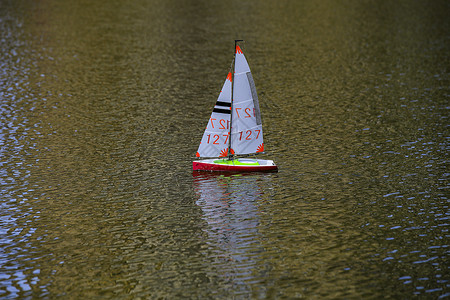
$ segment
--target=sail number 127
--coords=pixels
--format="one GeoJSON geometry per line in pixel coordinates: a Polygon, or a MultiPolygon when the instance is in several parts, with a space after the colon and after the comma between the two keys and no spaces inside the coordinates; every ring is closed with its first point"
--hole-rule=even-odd
{"type": "MultiPolygon", "coordinates": [[[[219,125],[218,129],[224,130],[225,129],[229,129],[230,121],[228,120],[223,119],[219,119],[218,121],[219,125]]],[[[214,128],[215,128],[215,124],[217,126],[217,119],[215,118],[210,118],[211,127],[214,128]]]]}
{"type": "MultiPolygon", "coordinates": [[[[250,130],[244,131],[237,133],[239,137],[238,141],[252,140],[252,134],[255,133],[256,135],[255,139],[258,139],[261,132],[261,130],[259,129],[255,129],[254,131],[250,130]]],[[[215,145],[219,145],[220,134],[209,134],[207,136],[206,134],[207,140],[207,144],[211,143],[215,145]]],[[[222,134],[225,139],[223,144],[227,144],[229,136],[228,132],[227,134],[222,134]]]]}
{"type": "MultiPolygon", "coordinates": [[[[209,144],[211,142],[215,145],[219,145],[219,141],[220,135],[216,134],[213,135],[209,134],[207,136],[207,143],[209,144]]],[[[225,138],[224,144],[227,144],[228,140],[229,134],[223,134],[223,135],[225,138]]]]}

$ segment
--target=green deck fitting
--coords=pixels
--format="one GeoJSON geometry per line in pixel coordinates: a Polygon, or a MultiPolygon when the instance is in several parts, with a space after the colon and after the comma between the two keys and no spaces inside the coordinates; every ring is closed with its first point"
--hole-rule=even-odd
{"type": "Polygon", "coordinates": [[[256,161],[250,162],[242,162],[237,159],[233,160],[223,159],[219,159],[221,160],[214,160],[214,163],[218,164],[231,165],[252,166],[250,165],[258,165],[260,164],[256,161]]]}

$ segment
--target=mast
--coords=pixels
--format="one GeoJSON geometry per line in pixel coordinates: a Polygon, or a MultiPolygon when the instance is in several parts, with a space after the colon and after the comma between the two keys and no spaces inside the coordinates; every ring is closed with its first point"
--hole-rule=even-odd
{"type": "Polygon", "coordinates": [[[233,154],[231,152],[231,143],[232,135],[231,137],[232,127],[233,105],[234,95],[234,78],[236,59],[236,55],[237,43],[242,41],[244,40],[235,40],[234,53],[233,57],[232,70],[231,74],[232,74],[231,96],[231,105],[230,124],[229,131],[228,150],[228,159],[231,160],[233,156],[233,154]]]}

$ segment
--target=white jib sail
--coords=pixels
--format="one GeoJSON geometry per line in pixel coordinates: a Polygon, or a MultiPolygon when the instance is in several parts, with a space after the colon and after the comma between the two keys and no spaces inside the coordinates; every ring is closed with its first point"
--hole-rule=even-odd
{"type": "Polygon", "coordinates": [[[263,135],[260,111],[256,90],[249,66],[243,53],[238,45],[236,49],[233,93],[231,147],[235,154],[250,154],[264,151],[263,135]]]}
{"type": "Polygon", "coordinates": [[[220,93],[210,118],[196,154],[197,157],[224,157],[228,156],[229,137],[231,109],[231,97],[232,89],[231,82],[232,78],[231,73],[229,73],[220,93]]]}

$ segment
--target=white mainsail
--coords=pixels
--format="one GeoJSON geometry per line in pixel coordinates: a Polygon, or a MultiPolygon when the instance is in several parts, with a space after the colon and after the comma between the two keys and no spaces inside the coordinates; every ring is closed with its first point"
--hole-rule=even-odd
{"type": "Polygon", "coordinates": [[[233,91],[232,116],[231,149],[233,149],[235,154],[251,154],[265,151],[264,150],[262,124],[258,100],[255,85],[246,59],[240,47],[236,45],[235,64],[235,69],[233,91]]]}
{"type": "Polygon", "coordinates": [[[226,157],[230,154],[250,154],[264,151],[263,135],[260,111],[256,90],[249,66],[243,53],[239,46],[236,46],[236,50],[234,64],[234,79],[231,73],[228,74],[209,121],[196,154],[197,157],[226,157]],[[231,130],[231,142],[229,141],[230,135],[231,130]]]}
{"type": "Polygon", "coordinates": [[[232,74],[229,73],[220,93],[210,118],[196,154],[197,157],[224,157],[228,156],[230,125],[232,84],[232,74]]]}

